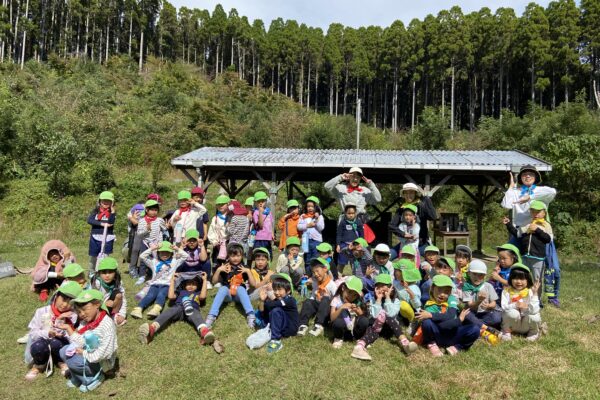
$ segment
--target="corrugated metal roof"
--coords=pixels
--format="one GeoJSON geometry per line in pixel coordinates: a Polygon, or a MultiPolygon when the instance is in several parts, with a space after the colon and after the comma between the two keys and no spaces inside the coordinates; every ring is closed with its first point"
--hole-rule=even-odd
{"type": "Polygon", "coordinates": [[[369,150],[325,149],[321,150],[277,148],[238,148],[204,147],[172,159],[171,164],[177,167],[259,167],[286,168],[348,168],[354,166],[372,169],[400,169],[444,171],[509,171],[514,168],[529,164],[536,166],[539,171],[552,171],[551,165],[544,161],[519,151],[506,151],[484,150],[479,151],[421,150],[369,150]]]}

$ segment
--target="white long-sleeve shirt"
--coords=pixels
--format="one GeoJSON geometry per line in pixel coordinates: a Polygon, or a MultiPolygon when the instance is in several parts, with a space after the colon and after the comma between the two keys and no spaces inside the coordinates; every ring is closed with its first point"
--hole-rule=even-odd
{"type": "MultiPolygon", "coordinates": [[[[540,313],[540,302],[538,296],[534,291],[530,289],[527,297],[520,300],[522,302],[526,302],[528,305],[528,309],[521,313],[523,316],[528,315],[534,315],[540,313]]],[[[501,296],[501,307],[503,311],[516,310],[519,302],[511,302],[511,296],[508,290],[504,289],[501,296]]]]}
{"type": "Polygon", "coordinates": [[[513,209],[514,206],[513,224],[517,227],[525,226],[532,222],[531,216],[529,210],[531,201],[536,200],[541,201],[547,206],[552,202],[556,195],[557,191],[553,188],[545,186],[536,186],[533,191],[528,202],[521,204],[515,202],[520,200],[522,188],[520,187],[512,188],[507,190],[501,203],[502,207],[506,209],[513,209]]]}
{"type": "Polygon", "coordinates": [[[146,249],[140,256],[141,261],[145,263],[152,272],[152,277],[150,281],[150,285],[169,285],[171,278],[180,265],[187,260],[188,256],[185,250],[179,249],[177,253],[173,255],[170,265],[164,265],[158,273],[157,271],[157,267],[161,260],[153,257],[153,249],[146,249]]]}
{"type": "Polygon", "coordinates": [[[181,223],[183,228],[182,233],[182,237],[186,237],[185,236],[186,231],[192,229],[196,229],[196,223],[197,219],[202,217],[207,211],[205,207],[201,204],[195,202],[190,204],[190,209],[182,214],[179,209],[175,211],[169,221],[172,226],[175,227],[177,223],[181,223]],[[174,220],[177,216],[181,216],[181,219],[178,221],[174,220]]]}

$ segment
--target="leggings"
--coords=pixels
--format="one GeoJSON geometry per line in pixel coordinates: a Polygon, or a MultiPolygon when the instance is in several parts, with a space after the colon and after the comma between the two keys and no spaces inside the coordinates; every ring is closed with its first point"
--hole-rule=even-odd
{"type": "Polygon", "coordinates": [[[155,320],[160,326],[159,330],[167,327],[171,323],[182,321],[186,321],[193,326],[197,330],[205,322],[199,310],[194,309],[191,315],[186,315],[182,304],[177,304],[162,312],[155,320]]]}
{"type": "Polygon", "coordinates": [[[387,327],[392,333],[394,337],[400,337],[402,334],[402,329],[399,322],[397,318],[393,317],[389,317],[382,311],[375,319],[373,323],[367,330],[365,334],[361,339],[364,346],[370,345],[376,341],[379,337],[384,327],[387,327]]]}

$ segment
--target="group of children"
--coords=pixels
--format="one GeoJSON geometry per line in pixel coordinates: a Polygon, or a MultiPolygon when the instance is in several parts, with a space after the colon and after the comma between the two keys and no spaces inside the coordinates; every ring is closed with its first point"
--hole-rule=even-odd
{"type": "MultiPolygon", "coordinates": [[[[530,208],[533,222],[517,231],[505,220],[509,233],[516,237],[525,251],[523,255],[517,246],[508,243],[497,248],[498,260],[489,277],[486,263],[473,258],[468,246],[457,246],[455,259],[441,256],[438,248],[430,245],[419,251],[415,206],[406,206],[399,228],[403,238],[398,256],[384,242],[372,247],[364,237],[363,223],[357,216],[357,205],[347,202],[338,223],[335,247],[323,241],[324,220],[319,199],[313,196],[307,198],[302,209],[296,200],[288,201],[285,215],[276,220],[265,192],[259,191],[243,204],[224,195],[216,197],[216,214],[209,219],[202,189],[178,192],[178,208],[165,218],[160,218],[161,196],[150,194],[142,207],[136,205],[128,212],[130,257],[129,274],[139,287],[135,297],[137,304],[128,314],[133,318],[152,320],[138,327],[140,343],[149,344],[160,331],[176,321],[186,321],[197,331],[202,345],[211,345],[219,354],[224,349],[212,330],[225,303],[240,303],[249,329],[268,329],[270,340],[265,344],[268,353],[282,350],[282,339],[293,336],[321,336],[330,328],[333,348],[342,348],[344,340],[357,341],[350,356],[363,360],[372,359],[367,350],[379,337],[393,338],[407,355],[425,346],[435,358],[443,355],[442,348],[450,355],[469,349],[479,338],[492,345],[520,333],[532,342],[540,337],[544,245],[553,238],[544,203],[533,201],[530,208]],[[278,259],[272,259],[276,225],[280,233],[278,259]],[[207,314],[201,312],[211,289],[216,290],[207,314]],[[351,270],[346,277],[342,272],[347,264],[351,270]]],[[[104,191],[87,222],[92,226],[89,245],[90,264],[87,273],[64,243],[52,240],[44,246],[33,275],[33,288],[47,305],[37,310],[29,326],[25,358],[32,366],[25,378],[32,379],[56,365],[65,376],[70,375],[68,385],[85,392],[94,389],[114,367],[117,353],[117,327],[127,322],[127,301],[116,258],[110,257],[115,239],[113,228],[116,219],[114,195],[104,191]]]]}

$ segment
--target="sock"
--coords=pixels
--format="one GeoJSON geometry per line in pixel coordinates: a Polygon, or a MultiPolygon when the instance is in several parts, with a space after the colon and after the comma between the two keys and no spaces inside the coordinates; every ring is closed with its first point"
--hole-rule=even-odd
{"type": "Polygon", "coordinates": [[[200,332],[202,329],[207,327],[206,324],[203,323],[201,324],[197,327],[197,331],[200,332]]]}
{"type": "Polygon", "coordinates": [[[366,345],[365,341],[361,340],[358,340],[357,342],[357,346],[359,346],[363,348],[363,350],[366,346],[366,345]]]}

